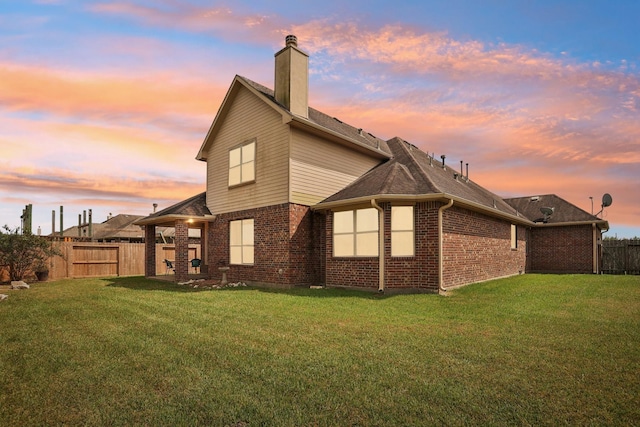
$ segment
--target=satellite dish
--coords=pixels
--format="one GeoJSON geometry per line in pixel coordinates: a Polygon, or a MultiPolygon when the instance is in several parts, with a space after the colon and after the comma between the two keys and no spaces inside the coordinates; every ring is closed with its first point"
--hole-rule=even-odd
{"type": "Polygon", "coordinates": [[[554,212],[554,208],[552,207],[541,207],[540,210],[542,214],[546,217],[547,217],[551,216],[554,212]]]}
{"type": "Polygon", "coordinates": [[[605,193],[602,198],[602,207],[609,207],[612,203],[612,197],[609,193],[605,193]]]}

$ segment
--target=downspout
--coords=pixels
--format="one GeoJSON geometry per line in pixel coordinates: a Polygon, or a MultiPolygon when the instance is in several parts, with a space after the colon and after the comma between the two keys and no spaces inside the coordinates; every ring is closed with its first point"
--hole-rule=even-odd
{"type": "Polygon", "coordinates": [[[371,199],[371,206],[378,210],[379,214],[379,280],[378,291],[382,293],[385,288],[385,261],[384,228],[384,210],[376,203],[375,199],[371,199]]]}
{"type": "Polygon", "coordinates": [[[449,199],[449,202],[445,205],[441,206],[438,211],[438,238],[439,242],[438,271],[439,269],[438,285],[439,293],[447,292],[446,291],[443,286],[444,281],[443,278],[443,215],[443,211],[452,207],[454,203],[453,199],[449,199]]]}

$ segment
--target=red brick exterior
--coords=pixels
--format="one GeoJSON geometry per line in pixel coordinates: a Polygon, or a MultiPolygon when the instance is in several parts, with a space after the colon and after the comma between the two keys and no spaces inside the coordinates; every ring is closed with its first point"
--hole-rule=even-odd
{"type": "Polygon", "coordinates": [[[524,273],[526,266],[526,227],[517,226],[517,249],[511,249],[511,222],[487,216],[454,206],[443,213],[443,238],[444,242],[443,261],[443,284],[444,288],[524,273]]]}
{"type": "Polygon", "coordinates": [[[145,277],[149,277],[157,275],[156,268],[156,250],[155,233],[156,227],[152,224],[150,225],[145,225],[145,277]]]}
{"type": "MultiPolygon", "coordinates": [[[[511,250],[511,223],[490,217],[454,206],[443,213],[444,259],[444,287],[450,287],[524,272],[526,259],[526,231],[524,227],[518,227],[518,249],[511,250]]],[[[415,257],[391,257],[391,239],[390,204],[382,204],[385,214],[385,291],[411,290],[438,291],[439,252],[438,231],[438,209],[443,205],[438,202],[417,203],[414,208],[415,222],[415,257]]],[[[333,215],[328,213],[325,230],[326,246],[325,256],[326,264],[326,286],[332,286],[377,289],[379,278],[379,257],[333,258],[332,221],[333,215]]]]}
{"type": "MultiPolygon", "coordinates": [[[[586,225],[564,226],[545,226],[532,228],[530,233],[529,272],[566,273],[593,273],[593,229],[591,224],[586,225]]],[[[597,229],[597,237],[600,237],[600,231],[597,229]]]]}
{"type": "Polygon", "coordinates": [[[314,252],[324,246],[322,242],[314,237],[314,229],[320,228],[316,222],[325,220],[322,215],[312,213],[309,207],[290,203],[217,215],[216,220],[209,225],[208,245],[210,266],[209,277],[221,278],[218,266],[230,266],[227,276],[229,282],[242,282],[287,287],[291,286],[316,284],[321,276],[321,257],[314,252]],[[249,266],[237,265],[229,265],[229,222],[234,220],[254,218],[254,265],[249,266]]]}
{"type": "MultiPolygon", "coordinates": [[[[218,266],[229,266],[228,278],[229,282],[240,281],[252,284],[288,287],[298,285],[326,284],[331,287],[348,287],[377,290],[379,279],[379,258],[375,257],[333,258],[333,214],[312,212],[309,207],[295,204],[283,204],[217,215],[216,220],[208,226],[208,253],[210,265],[209,277],[221,278],[218,266]],[[254,218],[255,262],[252,266],[229,265],[229,221],[254,218]]],[[[454,205],[443,212],[443,286],[447,288],[526,272],[592,273],[592,226],[544,227],[529,228],[517,225],[517,248],[511,249],[511,222],[477,213],[454,205]]],[[[415,257],[391,257],[391,242],[390,203],[381,204],[385,215],[385,291],[437,291],[439,282],[438,210],[443,204],[439,202],[424,202],[415,204],[415,257]]]]}
{"type": "Polygon", "coordinates": [[[176,257],[174,266],[175,268],[175,277],[177,281],[184,281],[188,280],[188,276],[190,263],[188,249],[188,245],[189,241],[188,236],[188,223],[184,220],[175,220],[175,257],[176,257]]]}

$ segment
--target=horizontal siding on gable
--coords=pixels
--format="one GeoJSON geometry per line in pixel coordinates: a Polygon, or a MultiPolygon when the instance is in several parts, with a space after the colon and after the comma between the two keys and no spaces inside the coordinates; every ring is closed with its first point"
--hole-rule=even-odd
{"type": "Polygon", "coordinates": [[[207,157],[207,205],[213,214],[229,212],[286,203],[288,198],[289,140],[288,126],[283,124],[281,116],[247,89],[242,86],[233,101],[224,120],[215,136],[207,157]],[[256,137],[256,179],[254,183],[228,189],[228,155],[229,149],[256,137]]]}
{"type": "Polygon", "coordinates": [[[365,154],[351,150],[343,146],[294,129],[291,153],[291,189],[290,198],[293,203],[312,205],[321,201],[340,190],[380,163],[380,160],[370,157],[365,154]]]}

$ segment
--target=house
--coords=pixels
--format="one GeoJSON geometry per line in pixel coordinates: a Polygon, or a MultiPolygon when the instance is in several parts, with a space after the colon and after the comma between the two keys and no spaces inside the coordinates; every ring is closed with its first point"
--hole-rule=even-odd
{"type": "MultiPolygon", "coordinates": [[[[124,214],[110,215],[104,222],[96,223],[91,223],[87,222],[65,229],[62,234],[63,238],[75,241],[108,242],[120,242],[141,243],[145,241],[145,231],[143,227],[137,224],[137,221],[145,217],[138,215],[124,214]]],[[[158,243],[172,243],[175,239],[175,233],[171,223],[169,227],[156,227],[155,241],[158,243]]],[[[189,238],[192,243],[199,242],[200,236],[199,230],[192,228],[189,232],[189,238]]],[[[60,231],[49,234],[50,237],[59,238],[61,237],[60,231]]]]}
{"type": "MultiPolygon", "coordinates": [[[[591,227],[591,234],[576,233],[581,245],[593,245],[589,265],[597,272],[597,247],[603,230],[608,228],[606,221],[558,206],[557,215],[550,221],[537,222],[525,203],[520,205],[516,199],[504,200],[471,180],[462,169],[446,164],[446,156],[437,159],[398,137],[386,141],[308,106],[308,55],[298,48],[296,36],[287,36],[285,48],[276,53],[274,91],[239,75],[235,77],[196,157],[207,164],[206,192],[138,221],[153,236],[156,226],[176,227],[176,276],[179,281],[188,275],[185,235],[191,227],[203,230],[203,271],[213,278],[220,278],[220,267],[228,268],[229,279],[270,286],[323,285],[387,291],[441,291],[474,282],[524,273],[534,268],[551,271],[584,271],[584,265],[559,264],[546,265],[534,246],[546,242],[549,235],[575,227],[591,227]]],[[[146,276],[155,276],[155,246],[146,244],[146,276]]]]}
{"type": "Polygon", "coordinates": [[[556,273],[599,273],[601,269],[602,249],[602,231],[608,229],[607,222],[597,218],[556,195],[545,195],[504,199],[507,203],[537,225],[530,228],[529,239],[530,250],[528,256],[527,272],[556,273]]]}

